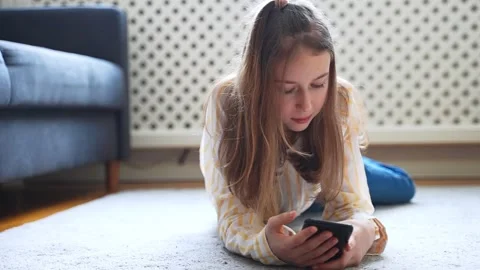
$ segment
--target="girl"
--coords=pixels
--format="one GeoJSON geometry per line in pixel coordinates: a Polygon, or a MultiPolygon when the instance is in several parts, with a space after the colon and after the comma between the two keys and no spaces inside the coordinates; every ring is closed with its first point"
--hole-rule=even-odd
{"type": "Polygon", "coordinates": [[[334,48],[327,21],[311,3],[298,1],[288,3],[278,0],[261,6],[255,15],[242,56],[240,65],[234,74],[219,82],[210,95],[205,105],[205,123],[200,150],[200,165],[205,181],[206,189],[213,201],[218,215],[219,236],[228,250],[254,259],[264,264],[286,264],[317,269],[342,269],[348,266],[358,265],[366,254],[382,254],[388,239],[385,226],[375,217],[361,152],[367,146],[360,100],[354,87],[336,76],[334,48]],[[337,241],[329,231],[310,238],[317,231],[312,227],[296,232],[288,227],[297,215],[312,207],[317,202],[324,206],[322,219],[342,222],[354,226],[354,231],[341,258],[325,263],[339,251],[334,246],[337,241]]]}

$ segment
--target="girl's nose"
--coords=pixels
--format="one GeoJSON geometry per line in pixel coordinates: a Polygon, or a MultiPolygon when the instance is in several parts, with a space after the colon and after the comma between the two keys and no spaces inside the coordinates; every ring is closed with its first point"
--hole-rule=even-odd
{"type": "Polygon", "coordinates": [[[307,92],[309,91],[302,91],[302,93],[301,93],[297,104],[297,108],[307,112],[311,110],[312,108],[312,101],[309,93],[307,92]]]}

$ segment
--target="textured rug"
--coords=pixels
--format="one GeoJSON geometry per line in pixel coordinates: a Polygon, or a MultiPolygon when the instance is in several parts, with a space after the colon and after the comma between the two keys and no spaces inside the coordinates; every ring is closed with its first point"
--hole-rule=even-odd
{"type": "MultiPolygon", "coordinates": [[[[147,269],[274,269],[230,253],[224,249],[216,234],[216,216],[203,190],[173,190],[142,190],[128,191],[104,197],[25,225],[0,233],[0,269],[147,269]]],[[[390,239],[385,253],[379,257],[366,257],[359,269],[480,269],[479,251],[480,247],[480,186],[460,187],[420,187],[411,205],[377,207],[377,216],[381,218],[388,230],[390,239]]],[[[297,230],[306,216],[302,216],[292,224],[297,230]]],[[[279,269],[294,269],[288,266],[279,269]]]]}

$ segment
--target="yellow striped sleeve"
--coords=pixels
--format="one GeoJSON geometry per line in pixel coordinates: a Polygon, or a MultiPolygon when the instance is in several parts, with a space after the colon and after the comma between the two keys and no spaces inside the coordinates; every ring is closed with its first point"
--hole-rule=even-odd
{"type": "Polygon", "coordinates": [[[218,142],[216,138],[216,117],[214,108],[210,104],[216,104],[210,101],[206,105],[206,114],[208,126],[204,126],[200,149],[200,168],[204,178],[205,186],[207,192],[212,201],[217,213],[218,221],[218,232],[219,236],[227,250],[253,259],[267,265],[284,265],[285,263],[276,257],[271,250],[266,238],[265,231],[265,224],[253,210],[245,207],[229,190],[225,180],[218,167],[218,160],[217,156],[218,142]]]}
{"type": "MultiPolygon", "coordinates": [[[[375,240],[369,252],[371,254],[379,254],[383,252],[387,243],[388,238],[386,229],[378,219],[374,217],[374,208],[372,203],[367,182],[365,170],[360,150],[357,121],[346,121],[350,126],[346,127],[348,139],[345,140],[344,165],[344,176],[342,188],[339,194],[333,201],[326,203],[323,215],[324,219],[329,220],[340,221],[350,219],[368,219],[374,221],[376,229],[376,235],[375,240]]],[[[357,117],[356,113],[356,105],[348,104],[349,112],[349,118],[353,117],[357,117]]],[[[355,91],[355,89],[350,89],[350,91],[355,91]]],[[[349,101],[353,103],[354,99],[349,101]]]]}

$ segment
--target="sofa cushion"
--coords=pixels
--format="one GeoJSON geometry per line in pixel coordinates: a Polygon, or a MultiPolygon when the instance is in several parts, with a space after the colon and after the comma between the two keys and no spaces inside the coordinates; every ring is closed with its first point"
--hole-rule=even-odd
{"type": "Polygon", "coordinates": [[[0,51],[0,107],[2,103],[3,104],[8,104],[10,99],[11,93],[10,77],[4,60],[3,57],[1,50],[0,51]]]}
{"type": "Polygon", "coordinates": [[[81,55],[53,50],[46,48],[0,40],[0,51],[7,69],[9,78],[5,79],[0,62],[0,107],[85,107],[108,108],[118,108],[125,105],[124,90],[124,76],[121,69],[113,63],[103,60],[81,55]]]}

